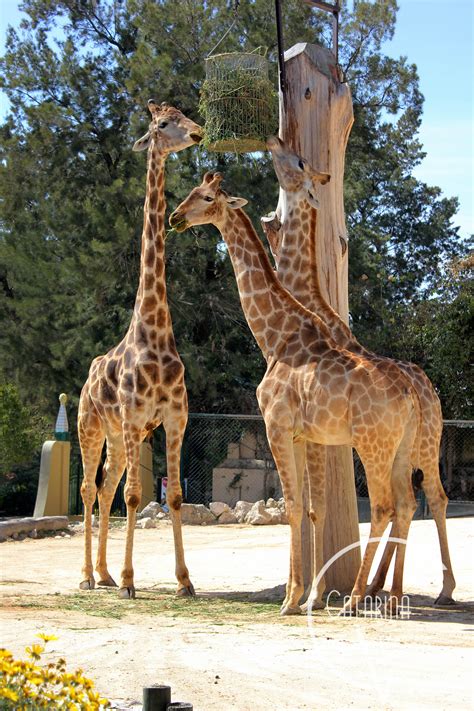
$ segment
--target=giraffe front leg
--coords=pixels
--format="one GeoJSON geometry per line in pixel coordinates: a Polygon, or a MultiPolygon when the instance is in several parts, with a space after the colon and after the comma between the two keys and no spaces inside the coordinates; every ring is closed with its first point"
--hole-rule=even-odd
{"type": "Polygon", "coordinates": [[[84,476],[81,486],[81,493],[84,509],[84,560],[82,570],[82,577],[79,587],[83,590],[90,590],[95,588],[95,581],[93,573],[92,554],[92,511],[96,497],[97,489],[95,481],[105,437],[104,436],[99,418],[93,414],[80,412],[78,424],[78,431],[84,471],[84,476]]]}
{"type": "Polygon", "coordinates": [[[175,573],[178,583],[176,595],[194,597],[195,592],[185,561],[181,516],[182,492],[180,477],[180,460],[182,443],[187,420],[187,416],[175,414],[171,417],[166,417],[163,422],[166,434],[166,449],[168,482],[167,489],[167,502],[171,517],[173,531],[175,555],[175,573]]]}
{"type": "Polygon", "coordinates": [[[288,431],[283,431],[278,427],[267,424],[267,434],[270,446],[280,477],[290,529],[290,573],[287,585],[287,593],[280,611],[281,616],[301,614],[299,603],[304,591],[302,561],[301,526],[303,507],[302,494],[305,454],[305,442],[294,442],[292,433],[288,431]]]}
{"type": "Polygon", "coordinates": [[[133,554],[134,531],[136,520],[136,512],[141,500],[142,488],[139,467],[139,450],[141,442],[141,432],[138,428],[124,425],[124,440],[127,470],[127,476],[124,491],[124,495],[127,511],[126,540],[124,564],[121,573],[121,582],[119,592],[119,597],[125,599],[133,599],[137,596],[134,585],[134,573],[132,560],[133,554]]]}
{"type": "Polygon", "coordinates": [[[311,588],[307,600],[302,607],[303,611],[307,612],[308,608],[313,609],[321,609],[325,607],[322,597],[326,587],[324,575],[320,577],[319,574],[324,565],[323,544],[323,537],[326,514],[326,467],[327,451],[325,446],[314,443],[308,442],[306,446],[307,459],[306,464],[308,475],[310,502],[310,508],[309,512],[313,530],[313,576],[311,588]]]}
{"type": "Polygon", "coordinates": [[[107,543],[111,505],[119,482],[123,474],[125,467],[125,454],[122,436],[120,433],[120,437],[107,437],[107,458],[104,466],[103,479],[99,486],[98,494],[99,506],[99,535],[98,550],[96,562],[96,570],[99,576],[98,585],[104,587],[118,587],[108,570],[107,561],[107,543]]]}

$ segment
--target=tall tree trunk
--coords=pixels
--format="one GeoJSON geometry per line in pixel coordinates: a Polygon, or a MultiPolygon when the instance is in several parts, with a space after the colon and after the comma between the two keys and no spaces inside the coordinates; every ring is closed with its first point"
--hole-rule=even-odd
{"type": "MultiPolygon", "coordinates": [[[[345,151],[353,120],[352,100],[348,85],[341,82],[333,54],[323,47],[300,42],[285,53],[287,88],[286,103],[280,95],[280,136],[293,150],[308,160],[314,168],[331,175],[331,179],[318,196],[320,203],[316,228],[316,256],[319,278],[323,295],[344,321],[348,323],[348,255],[343,196],[343,186],[345,151]]],[[[327,514],[324,538],[324,557],[326,561],[359,539],[357,504],[351,447],[328,447],[327,482],[327,514]]],[[[327,590],[336,589],[342,592],[352,589],[360,562],[360,549],[356,548],[336,560],[326,573],[327,590]]],[[[303,516],[303,544],[305,583],[311,578],[310,527],[308,516],[303,516]]]]}

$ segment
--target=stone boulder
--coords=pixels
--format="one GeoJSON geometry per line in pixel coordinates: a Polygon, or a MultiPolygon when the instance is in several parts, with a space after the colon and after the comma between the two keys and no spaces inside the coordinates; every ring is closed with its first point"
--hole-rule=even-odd
{"type": "Polygon", "coordinates": [[[231,510],[227,503],[221,502],[212,502],[209,506],[210,511],[218,518],[225,512],[230,512],[231,510]]]}
{"type": "Polygon", "coordinates": [[[266,501],[262,500],[257,502],[253,505],[245,518],[245,522],[252,525],[268,525],[272,523],[272,514],[268,512],[265,506],[265,502],[266,501]]]}
{"type": "Polygon", "coordinates": [[[217,521],[218,524],[234,524],[238,523],[237,517],[235,516],[234,512],[229,509],[228,511],[223,511],[223,512],[219,517],[217,521]]]}
{"type": "Polygon", "coordinates": [[[216,523],[216,518],[212,512],[207,507],[202,504],[182,504],[181,509],[181,518],[183,524],[198,525],[216,523]]]}
{"type": "Polygon", "coordinates": [[[155,520],[150,517],[146,517],[148,518],[143,518],[137,521],[136,526],[136,528],[145,529],[156,528],[156,524],[155,520]]]}
{"type": "Polygon", "coordinates": [[[163,507],[157,501],[152,501],[146,505],[142,511],[137,514],[137,519],[141,519],[148,518],[155,519],[159,513],[163,512],[163,507]]]}
{"type": "Polygon", "coordinates": [[[278,502],[273,498],[269,498],[266,503],[265,506],[267,509],[274,508],[278,507],[278,502]]]}
{"type": "Polygon", "coordinates": [[[265,510],[271,517],[270,524],[277,525],[282,523],[282,514],[281,510],[277,507],[269,507],[271,508],[266,508],[265,510]]]}
{"type": "Polygon", "coordinates": [[[245,520],[247,515],[253,507],[252,503],[244,501],[238,501],[234,508],[234,514],[236,518],[238,523],[243,523],[245,520]]]}

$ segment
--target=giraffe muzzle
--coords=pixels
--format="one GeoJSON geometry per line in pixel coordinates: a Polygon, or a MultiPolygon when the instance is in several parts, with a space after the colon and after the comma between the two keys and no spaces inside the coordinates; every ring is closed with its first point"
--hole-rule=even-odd
{"type": "Polygon", "coordinates": [[[170,215],[169,222],[170,226],[177,232],[182,232],[186,230],[187,226],[187,221],[185,216],[175,211],[170,215]]]}

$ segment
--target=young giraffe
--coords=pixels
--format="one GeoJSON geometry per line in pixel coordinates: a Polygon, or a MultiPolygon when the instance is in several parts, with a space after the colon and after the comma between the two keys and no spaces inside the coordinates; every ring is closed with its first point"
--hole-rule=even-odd
{"type": "MultiPolygon", "coordinates": [[[[290,575],[281,614],[297,614],[302,611],[298,604],[303,591],[301,536],[302,492],[306,441],[322,444],[349,444],[356,447],[366,469],[371,505],[371,538],[380,536],[393,512],[390,480],[392,467],[404,472],[416,462],[416,437],[419,415],[416,395],[408,388],[398,368],[386,366],[383,370],[366,359],[336,346],[330,336],[330,331],[320,318],[306,309],[287,292],[276,277],[263,247],[247,215],[240,208],[248,202],[241,198],[229,197],[220,187],[222,175],[207,173],[201,185],[193,190],[170,217],[170,225],[180,232],[193,225],[210,223],[218,228],[226,242],[236,277],[242,307],[250,328],[267,362],[267,370],[257,390],[257,398],[265,422],[269,443],[280,476],[291,533],[290,575]]],[[[364,593],[372,561],[378,544],[369,541],[351,595],[350,606],[354,608],[364,593]]],[[[398,578],[402,570],[404,550],[398,549],[394,574],[398,578]]],[[[400,523],[400,535],[405,534],[400,523]]]]}
{"type": "MultiPolygon", "coordinates": [[[[409,380],[419,397],[422,421],[420,436],[420,457],[418,465],[423,474],[421,483],[437,526],[443,569],[443,588],[435,603],[439,605],[453,604],[452,594],[455,584],[449,552],[446,527],[446,515],[447,499],[439,475],[439,449],[443,423],[439,399],[427,375],[416,365],[375,355],[363,347],[352,334],[349,328],[328,304],[322,294],[315,261],[316,248],[313,241],[316,234],[315,223],[319,184],[327,181],[325,175],[313,170],[307,162],[293,152],[277,137],[269,139],[267,145],[271,152],[281,189],[280,200],[280,214],[270,219],[264,218],[262,224],[271,244],[280,281],[301,303],[321,317],[328,327],[332,338],[340,346],[365,358],[376,358],[382,368],[385,363],[397,365],[409,380]]],[[[406,515],[410,515],[411,509],[415,504],[410,483],[393,477],[392,488],[396,507],[405,507],[406,515]]],[[[395,546],[392,542],[386,544],[384,554],[368,591],[373,596],[383,587],[395,546]]],[[[399,537],[395,521],[389,537],[399,537]]],[[[316,451],[315,461],[321,461],[324,455],[316,451]]],[[[321,507],[324,516],[324,503],[321,507]]]]}
{"type": "Polygon", "coordinates": [[[139,466],[139,448],[145,437],[162,423],[165,428],[168,484],[167,498],[172,520],[179,594],[195,594],[185,563],[181,526],[180,450],[187,421],[187,396],[184,380],[184,367],[177,353],[166,295],[164,245],[165,227],[164,165],[167,155],[198,143],[201,139],[201,128],[178,110],[164,103],[159,106],[151,99],[148,104],[152,119],[147,133],[134,144],[133,151],[148,149],[148,156],[139,284],[132,319],[127,333],[120,343],[106,354],[93,360],[79,403],[78,427],[84,470],[84,478],[81,489],[84,506],[85,556],[81,589],[95,588],[92,562],[91,529],[92,508],[98,491],[100,519],[99,538],[96,568],[101,586],[116,586],[107,568],[106,551],[110,507],[118,484],[126,466],[127,478],[124,492],[127,509],[126,547],[119,596],[125,598],[135,598],[132,552],[136,513],[141,497],[141,484],[139,466]],[[101,480],[96,486],[96,475],[104,440],[107,440],[107,455],[101,480]]]}

